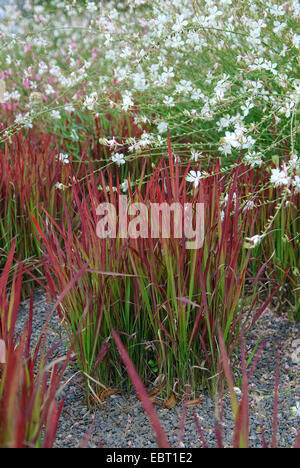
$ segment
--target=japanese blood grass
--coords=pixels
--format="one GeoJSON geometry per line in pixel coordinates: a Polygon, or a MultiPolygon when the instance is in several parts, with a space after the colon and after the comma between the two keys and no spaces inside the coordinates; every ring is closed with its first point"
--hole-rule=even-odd
{"type": "Polygon", "coordinates": [[[0,338],[4,351],[0,361],[0,447],[14,448],[39,447],[49,448],[53,446],[58,423],[64,402],[57,403],[56,395],[59,389],[61,378],[65,370],[69,358],[50,360],[51,350],[47,355],[44,341],[39,340],[36,346],[31,351],[31,341],[33,314],[33,295],[31,295],[30,309],[28,322],[17,342],[15,336],[15,326],[20,303],[22,280],[22,267],[14,273],[10,288],[7,284],[9,272],[13,264],[16,242],[14,242],[6,263],[0,278],[0,338]]]}
{"type": "MultiPolygon", "coordinates": [[[[69,203],[68,191],[59,190],[57,183],[67,187],[73,174],[73,170],[70,164],[66,165],[59,160],[55,138],[50,135],[38,134],[33,130],[26,136],[19,132],[12,137],[10,143],[6,140],[4,149],[0,149],[0,268],[4,265],[14,239],[16,239],[16,247],[15,256],[22,261],[26,261],[27,265],[37,265],[41,255],[40,247],[34,235],[34,225],[30,213],[36,216],[42,205],[57,221],[62,219],[63,204],[62,197],[69,203]]],[[[31,286],[24,282],[23,287],[23,293],[30,291],[31,286]]],[[[76,173],[80,175],[81,163],[76,168],[76,173]]],[[[81,162],[84,164],[84,151],[81,162]]]]}
{"type": "Polygon", "coordinates": [[[256,219],[256,232],[266,234],[262,242],[253,251],[253,256],[269,262],[269,268],[273,269],[272,276],[280,282],[288,269],[287,277],[279,294],[281,300],[282,307],[279,311],[280,313],[287,312],[290,317],[298,321],[300,320],[300,274],[299,270],[300,258],[299,238],[300,228],[299,205],[299,195],[288,190],[276,189],[271,187],[264,190],[259,197],[261,205],[260,210],[260,217],[256,219]]]}
{"type": "Polygon", "coordinates": [[[61,302],[60,316],[77,351],[79,365],[87,380],[87,393],[96,395],[103,386],[116,385],[123,386],[126,376],[119,362],[117,350],[111,339],[112,328],[117,330],[125,340],[130,358],[134,363],[143,381],[152,380],[158,377],[165,380],[168,391],[177,383],[180,390],[189,383],[194,390],[197,385],[207,383],[207,378],[216,373],[219,354],[216,336],[217,322],[221,327],[227,348],[232,353],[238,340],[253,321],[251,317],[255,302],[255,288],[245,295],[245,279],[251,251],[242,248],[245,234],[253,234],[254,215],[242,210],[240,200],[243,175],[237,166],[226,180],[216,164],[212,169],[213,175],[202,180],[198,189],[190,189],[186,182],[189,167],[184,169],[174,162],[169,142],[169,152],[161,161],[150,180],[141,182],[129,195],[131,201],[145,203],[148,207],[150,202],[183,203],[203,202],[205,206],[205,237],[203,247],[198,250],[186,250],[185,239],[174,238],[174,232],[170,239],[132,238],[113,238],[99,239],[96,234],[97,217],[96,208],[102,202],[109,202],[117,207],[120,190],[117,176],[115,190],[112,177],[108,172],[99,174],[97,180],[91,169],[87,182],[89,191],[85,194],[82,185],[72,181],[73,206],[71,211],[65,204],[65,221],[59,224],[49,216],[41,229],[35,221],[40,241],[45,253],[44,267],[49,293],[55,298],[69,283],[71,278],[91,259],[90,267],[80,278],[76,287],[72,287],[61,302]],[[223,222],[220,215],[221,196],[226,184],[230,184],[223,222]]]}

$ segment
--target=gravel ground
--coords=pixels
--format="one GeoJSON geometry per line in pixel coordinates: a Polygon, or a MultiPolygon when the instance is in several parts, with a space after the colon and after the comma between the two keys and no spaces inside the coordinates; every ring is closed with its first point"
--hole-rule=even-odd
{"type": "MultiPolygon", "coordinates": [[[[271,434],[273,407],[273,397],[276,355],[279,345],[281,350],[280,369],[278,440],[278,447],[293,447],[299,423],[299,415],[294,414],[292,409],[300,399],[300,383],[299,379],[300,361],[300,325],[292,322],[267,310],[265,314],[247,337],[247,346],[250,350],[262,337],[266,340],[265,351],[258,365],[250,386],[250,415],[251,428],[250,435],[251,447],[261,447],[261,436],[263,429],[268,442],[271,434]]],[[[64,390],[66,400],[56,439],[56,448],[78,447],[92,427],[88,447],[103,446],[109,448],[152,448],[156,447],[154,434],[141,405],[134,394],[125,396],[114,395],[105,401],[102,407],[88,410],[80,384],[80,378],[76,375],[64,390]]],[[[215,402],[208,396],[202,395],[203,403],[192,409],[187,409],[183,443],[185,447],[201,447],[193,415],[194,409],[197,413],[209,447],[216,447],[214,431],[215,402]]],[[[170,410],[157,408],[158,414],[172,446],[178,448],[180,426],[182,415],[182,405],[178,405],[170,410]]],[[[36,292],[35,299],[33,342],[38,337],[50,309],[42,293],[36,292]]],[[[229,400],[225,397],[223,426],[225,447],[231,447],[233,425],[229,400]]],[[[65,338],[63,333],[59,332],[60,326],[55,316],[50,321],[49,346],[65,338]]],[[[28,301],[22,304],[18,322],[18,328],[20,331],[27,319],[28,301]]],[[[65,344],[61,343],[56,352],[65,353],[65,344]]],[[[73,376],[74,372],[71,367],[67,372],[66,380],[73,376]]]]}

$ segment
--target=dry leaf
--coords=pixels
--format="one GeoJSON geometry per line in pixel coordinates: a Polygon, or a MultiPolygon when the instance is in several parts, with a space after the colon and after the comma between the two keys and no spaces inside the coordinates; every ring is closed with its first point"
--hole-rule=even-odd
{"type": "Polygon", "coordinates": [[[160,408],[164,408],[164,405],[157,402],[153,402],[153,405],[159,407],[160,408]]]}
{"type": "Polygon", "coordinates": [[[168,409],[169,409],[173,408],[176,404],[176,398],[174,393],[172,392],[170,396],[167,400],[164,401],[164,407],[168,409]]]}
{"type": "Polygon", "coordinates": [[[3,102],[4,98],[4,94],[6,89],[5,85],[5,81],[2,79],[0,79],[0,103],[3,102]]]}
{"type": "Polygon", "coordinates": [[[202,398],[200,396],[199,398],[192,400],[186,402],[185,405],[187,407],[193,407],[199,405],[201,405],[203,402],[202,398]]]}
{"type": "Polygon", "coordinates": [[[152,399],[156,396],[161,392],[161,388],[155,388],[153,389],[147,393],[148,397],[151,399],[152,399]]]}
{"type": "Polygon", "coordinates": [[[6,346],[4,341],[2,340],[0,340],[0,364],[5,364],[6,362],[6,346]]]}
{"type": "MultiPolygon", "coordinates": [[[[165,386],[165,383],[164,383],[158,387],[153,388],[153,389],[148,392],[147,393],[148,397],[152,400],[162,391],[165,386]]],[[[140,401],[141,400],[138,394],[137,397],[140,401]]]]}
{"type": "Polygon", "coordinates": [[[101,391],[103,392],[98,393],[98,396],[101,402],[102,402],[107,398],[114,394],[119,393],[119,390],[117,389],[108,388],[108,389],[101,391]]]}

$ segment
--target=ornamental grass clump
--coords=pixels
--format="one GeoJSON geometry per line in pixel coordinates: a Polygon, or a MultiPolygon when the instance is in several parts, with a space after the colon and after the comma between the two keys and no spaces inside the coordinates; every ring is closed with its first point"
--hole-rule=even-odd
{"type": "MultiPolygon", "coordinates": [[[[256,310],[256,298],[257,278],[247,278],[251,257],[251,249],[243,248],[245,237],[254,234],[255,213],[243,210],[242,205],[248,174],[243,185],[243,172],[238,168],[233,169],[228,177],[224,176],[218,164],[211,168],[212,176],[201,177],[201,166],[181,168],[173,155],[169,139],[169,149],[149,180],[145,179],[134,185],[128,179],[128,204],[137,202],[147,208],[154,202],[170,207],[176,202],[183,207],[185,203],[204,205],[204,244],[192,250],[186,247],[187,238],[176,236],[176,230],[166,239],[161,232],[164,221],[160,225],[160,234],[154,238],[150,235],[152,225],[148,216],[146,235],[120,235],[120,201],[122,193],[118,179],[107,171],[96,175],[89,171],[86,178],[87,190],[75,179],[72,183],[73,208],[71,213],[65,205],[64,222],[59,224],[50,216],[43,222],[33,218],[45,260],[44,267],[49,292],[54,298],[67,288],[71,280],[88,264],[76,287],[70,288],[61,303],[60,317],[77,352],[79,365],[87,383],[87,391],[95,396],[102,386],[116,385],[123,386],[126,377],[118,359],[118,354],[111,338],[112,329],[116,329],[124,338],[130,356],[144,381],[159,379],[165,380],[168,391],[176,384],[180,390],[188,383],[194,388],[216,372],[219,355],[216,338],[217,323],[221,328],[228,351],[232,354],[238,341],[262,313],[268,301],[256,310]],[[98,208],[103,203],[109,203],[118,210],[116,236],[99,238],[97,231],[100,218],[98,208]],[[250,284],[245,295],[246,278],[250,284]],[[225,202],[223,193],[226,189],[228,194],[225,202]]],[[[128,227],[133,217],[125,214],[128,227]]],[[[259,271],[261,276],[265,268],[264,264],[259,271]]]]}
{"type": "Polygon", "coordinates": [[[262,235],[263,241],[253,250],[253,256],[263,259],[267,262],[271,277],[276,278],[279,283],[285,277],[283,285],[278,294],[280,298],[279,313],[287,313],[288,316],[298,321],[300,320],[300,274],[299,269],[300,259],[299,236],[300,228],[299,205],[299,195],[296,191],[287,189],[283,187],[276,188],[267,186],[260,196],[260,216],[256,219],[255,230],[262,235]]]}
{"type": "MultiPolygon", "coordinates": [[[[39,245],[34,235],[34,225],[30,214],[37,216],[43,206],[57,221],[62,220],[63,204],[63,197],[66,203],[70,203],[66,189],[70,185],[74,173],[79,177],[84,164],[86,151],[83,150],[81,161],[72,167],[72,156],[58,150],[57,139],[51,134],[40,134],[35,130],[30,130],[27,135],[19,132],[12,137],[11,142],[7,140],[3,148],[0,148],[0,267],[4,266],[13,241],[16,240],[15,256],[21,261],[25,262],[28,267],[36,266],[36,275],[41,276],[38,267],[41,254],[39,245]]],[[[24,283],[23,287],[28,294],[32,284],[24,283]]]]}
{"type": "Polygon", "coordinates": [[[57,395],[66,366],[69,358],[65,356],[54,360],[46,350],[44,337],[40,337],[36,345],[32,344],[33,316],[33,294],[31,297],[28,321],[17,339],[16,334],[16,323],[20,306],[23,268],[15,269],[12,282],[8,284],[9,273],[13,265],[16,243],[14,243],[0,278],[0,448],[52,448],[55,440],[56,432],[64,401],[58,402],[57,395]]]}

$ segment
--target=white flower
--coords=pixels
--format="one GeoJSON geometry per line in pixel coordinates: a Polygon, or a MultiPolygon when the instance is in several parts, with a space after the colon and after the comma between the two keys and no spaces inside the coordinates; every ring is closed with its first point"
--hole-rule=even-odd
{"type": "Polygon", "coordinates": [[[290,182],[290,178],[287,174],[285,170],[276,169],[272,169],[271,173],[271,177],[270,182],[276,187],[278,187],[284,185],[288,186],[290,182]]]}
{"type": "Polygon", "coordinates": [[[203,100],[205,97],[206,96],[202,93],[201,89],[194,89],[191,95],[191,99],[195,101],[203,100]]]}
{"type": "MultiPolygon", "coordinates": [[[[221,202],[222,206],[226,207],[225,206],[227,205],[229,196],[228,194],[229,193],[225,194],[224,198],[221,202]]],[[[232,196],[232,200],[235,206],[236,206],[237,202],[237,195],[235,191],[232,196]]]]}
{"type": "Polygon", "coordinates": [[[230,126],[231,124],[231,118],[229,114],[225,115],[227,116],[221,118],[216,124],[219,128],[219,131],[223,130],[223,128],[226,128],[230,126]]]}
{"type": "Polygon", "coordinates": [[[127,179],[121,184],[121,188],[124,193],[127,192],[129,187],[128,181],[127,179]]]}
{"type": "Polygon", "coordinates": [[[224,140],[225,144],[232,146],[233,148],[237,148],[240,146],[240,142],[239,141],[240,135],[237,134],[237,132],[232,132],[226,131],[225,134],[224,140]]]}
{"type": "Polygon", "coordinates": [[[164,104],[169,107],[174,107],[175,103],[174,102],[174,98],[171,96],[166,96],[163,101],[164,104]]]}
{"type": "Polygon", "coordinates": [[[299,170],[300,168],[300,161],[298,155],[294,153],[288,163],[290,169],[292,170],[294,169],[299,170]]]}
{"type": "Polygon", "coordinates": [[[44,7],[41,5],[36,5],[35,7],[34,5],[34,10],[35,14],[39,15],[43,13],[44,11],[44,7]]]}
{"type": "Polygon", "coordinates": [[[210,84],[212,80],[213,76],[213,75],[210,71],[206,74],[206,78],[205,82],[206,84],[210,84]]]}
{"type": "Polygon", "coordinates": [[[122,107],[123,110],[126,111],[135,104],[132,98],[132,93],[129,91],[125,91],[124,95],[122,97],[123,100],[122,107]]]}
{"type": "Polygon", "coordinates": [[[94,107],[97,102],[98,98],[98,93],[96,92],[92,92],[88,97],[87,95],[83,104],[83,106],[87,108],[89,110],[93,110],[94,107]]]}
{"type": "Polygon", "coordinates": [[[89,2],[88,0],[86,8],[88,10],[86,11],[95,12],[97,11],[97,7],[95,3],[93,2],[89,2]]]}
{"type": "Polygon", "coordinates": [[[230,83],[227,82],[222,79],[218,81],[216,86],[214,89],[215,94],[217,99],[221,101],[224,97],[226,90],[230,87],[230,83]]]}
{"type": "Polygon", "coordinates": [[[296,175],[293,180],[292,183],[293,187],[295,187],[295,191],[298,193],[300,193],[300,176],[298,175],[296,175]]]}
{"type": "Polygon", "coordinates": [[[232,132],[226,131],[224,136],[221,140],[222,144],[219,148],[219,150],[225,154],[231,154],[232,150],[232,148],[237,148],[241,147],[240,141],[240,135],[236,132],[232,132]]]}
{"type": "Polygon", "coordinates": [[[262,235],[255,235],[250,238],[246,238],[246,240],[249,244],[249,247],[252,248],[253,248],[260,244],[261,241],[263,237],[262,235]]]}
{"type": "MultiPolygon", "coordinates": [[[[110,186],[106,186],[105,188],[108,193],[111,191],[111,187],[110,186]]],[[[117,187],[113,186],[112,189],[115,194],[118,190],[117,187]]]]}
{"type": "Polygon", "coordinates": [[[249,135],[250,136],[241,135],[239,139],[240,143],[241,150],[242,149],[248,149],[253,147],[255,143],[255,140],[249,135]]]}
{"type": "Polygon", "coordinates": [[[58,182],[57,182],[55,186],[56,188],[60,190],[63,190],[68,187],[63,184],[58,182]]]}
{"type": "Polygon", "coordinates": [[[193,92],[193,86],[191,81],[184,80],[180,80],[180,81],[176,86],[176,90],[174,91],[178,94],[184,94],[186,95],[193,92]]]}
{"type": "Polygon", "coordinates": [[[288,118],[290,117],[296,105],[295,101],[289,100],[290,101],[286,101],[285,106],[281,107],[280,109],[280,113],[283,113],[288,118]]]}
{"type": "Polygon", "coordinates": [[[123,153],[114,153],[112,156],[112,161],[118,165],[119,166],[125,164],[125,158],[123,153]]]}
{"type": "Polygon", "coordinates": [[[198,158],[200,158],[202,154],[202,152],[197,152],[194,150],[192,150],[191,153],[191,158],[189,158],[193,161],[197,162],[198,160],[198,158]]]}
{"type": "Polygon", "coordinates": [[[181,15],[176,18],[176,23],[172,26],[172,30],[175,32],[180,32],[184,27],[188,25],[188,21],[184,19],[184,15],[181,15]]]}
{"type": "Polygon", "coordinates": [[[298,79],[296,80],[294,80],[293,85],[295,90],[294,97],[295,104],[298,105],[300,100],[300,80],[298,79]]]}
{"type": "Polygon", "coordinates": [[[295,33],[294,35],[293,33],[292,42],[294,46],[294,47],[299,48],[300,48],[300,35],[295,33]]]}
{"type": "Polygon", "coordinates": [[[15,119],[15,123],[18,123],[22,125],[26,128],[33,128],[33,126],[32,119],[29,113],[27,111],[27,113],[23,115],[19,113],[16,117],[15,119]]]}
{"type": "MultiPolygon", "coordinates": [[[[175,76],[173,71],[173,67],[166,68],[166,66],[163,70],[163,72],[158,77],[158,83],[159,85],[163,85],[167,83],[168,83],[169,80],[175,76]]],[[[152,72],[154,75],[153,71],[152,72]]]]}
{"type": "Polygon", "coordinates": [[[70,162],[68,154],[60,153],[59,153],[58,157],[59,161],[60,161],[64,164],[69,164],[70,162]]]}
{"type": "Polygon", "coordinates": [[[275,34],[277,34],[281,32],[286,26],[287,24],[285,22],[281,23],[280,21],[274,21],[274,26],[273,30],[275,34]]]}
{"type": "Polygon", "coordinates": [[[17,90],[16,91],[12,91],[10,94],[10,99],[12,100],[16,100],[16,101],[20,100],[21,95],[20,94],[17,90]]]}
{"type": "Polygon", "coordinates": [[[251,210],[256,207],[256,206],[253,200],[248,200],[244,206],[243,211],[247,211],[251,210]]]}
{"type": "Polygon", "coordinates": [[[168,128],[168,126],[167,122],[163,121],[161,122],[157,125],[158,131],[161,134],[167,132],[168,128]]]}
{"type": "Polygon", "coordinates": [[[111,150],[117,147],[118,146],[118,142],[116,141],[115,136],[111,139],[107,140],[106,141],[105,145],[106,144],[109,146],[110,150],[111,150]]]}
{"type": "Polygon", "coordinates": [[[55,120],[59,120],[61,119],[61,115],[59,111],[57,110],[52,110],[50,114],[53,119],[55,120]]]}
{"type": "Polygon", "coordinates": [[[219,151],[223,152],[221,153],[228,155],[226,154],[230,154],[232,153],[232,149],[231,145],[227,143],[223,143],[222,145],[218,147],[219,151]]]}
{"type": "Polygon", "coordinates": [[[134,82],[134,88],[139,91],[143,91],[147,89],[149,86],[145,78],[144,73],[136,73],[132,75],[132,78],[134,82]]]}
{"type": "Polygon", "coordinates": [[[48,95],[54,94],[55,92],[54,88],[49,84],[47,84],[47,86],[45,88],[45,94],[48,95]]]}
{"type": "Polygon", "coordinates": [[[197,188],[200,182],[202,175],[200,171],[195,171],[193,170],[189,172],[189,173],[186,177],[186,181],[189,182],[193,183],[195,188],[197,188]]]}
{"type": "Polygon", "coordinates": [[[241,107],[242,112],[243,110],[243,115],[246,117],[249,113],[250,110],[254,107],[254,103],[252,101],[248,100],[249,101],[246,101],[245,105],[242,105],[241,107]]]}
{"type": "Polygon", "coordinates": [[[137,126],[140,123],[145,123],[143,124],[151,123],[151,122],[147,116],[142,114],[140,115],[136,115],[134,118],[134,122],[137,126]]]}
{"type": "Polygon", "coordinates": [[[245,160],[248,165],[249,163],[251,167],[259,166],[259,167],[263,164],[262,153],[259,152],[257,153],[249,151],[245,156],[245,160]]]}
{"type": "Polygon", "coordinates": [[[213,114],[212,109],[211,109],[209,104],[208,103],[204,105],[201,110],[201,118],[209,120],[212,120],[213,116],[213,114]]]}
{"type": "Polygon", "coordinates": [[[285,11],[282,5],[278,5],[274,4],[269,7],[269,10],[271,14],[277,17],[278,16],[283,16],[285,13],[285,11]]]}
{"type": "Polygon", "coordinates": [[[75,107],[73,105],[69,104],[67,104],[64,108],[66,112],[73,113],[71,112],[75,112],[75,107]]]}

